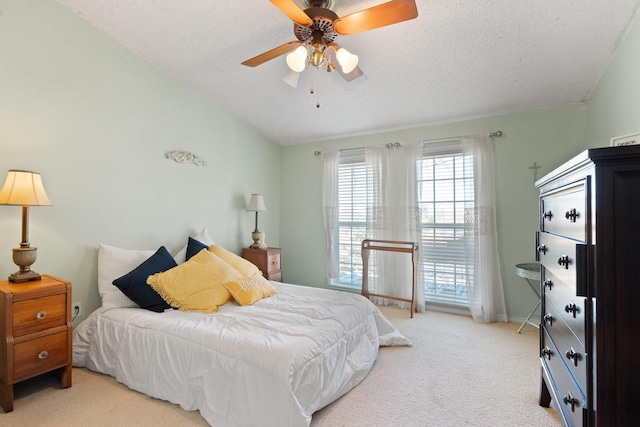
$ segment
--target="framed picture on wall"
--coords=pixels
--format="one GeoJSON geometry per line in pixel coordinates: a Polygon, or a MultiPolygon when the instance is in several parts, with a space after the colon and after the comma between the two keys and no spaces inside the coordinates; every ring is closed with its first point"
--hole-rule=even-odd
{"type": "Polygon", "coordinates": [[[625,135],[612,138],[610,142],[610,146],[613,147],[632,145],[636,145],[640,144],[640,133],[633,134],[625,135]]]}

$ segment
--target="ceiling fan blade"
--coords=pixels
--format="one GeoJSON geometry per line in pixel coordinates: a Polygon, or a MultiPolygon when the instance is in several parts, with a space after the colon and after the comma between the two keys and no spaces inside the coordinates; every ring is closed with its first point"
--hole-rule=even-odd
{"type": "Polygon", "coordinates": [[[333,27],[336,32],[343,35],[350,35],[405,21],[416,18],[418,14],[417,8],[415,0],[393,0],[386,3],[376,6],[339,18],[334,21],[333,27]]]}
{"type": "Polygon", "coordinates": [[[269,0],[288,17],[297,24],[305,26],[310,26],[313,22],[309,16],[292,0],[269,0]]]}
{"type": "Polygon", "coordinates": [[[272,49],[254,57],[243,62],[242,61],[242,65],[253,67],[263,64],[263,63],[294,50],[303,43],[299,41],[291,41],[272,49]]]}

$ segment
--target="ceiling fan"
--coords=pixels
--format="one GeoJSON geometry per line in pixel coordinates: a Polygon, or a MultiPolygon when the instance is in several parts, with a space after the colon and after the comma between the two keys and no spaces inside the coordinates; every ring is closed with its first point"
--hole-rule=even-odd
{"type": "Polygon", "coordinates": [[[307,0],[308,9],[303,10],[292,0],[269,0],[294,22],[294,34],[298,40],[290,41],[245,61],[241,65],[254,67],[287,53],[287,64],[294,72],[300,72],[310,65],[319,68],[325,68],[330,72],[336,69],[348,82],[362,75],[362,71],[357,67],[358,58],[334,42],[338,35],[350,35],[413,19],[418,16],[415,0],[393,0],[340,18],[331,9],[332,0],[307,0]]]}

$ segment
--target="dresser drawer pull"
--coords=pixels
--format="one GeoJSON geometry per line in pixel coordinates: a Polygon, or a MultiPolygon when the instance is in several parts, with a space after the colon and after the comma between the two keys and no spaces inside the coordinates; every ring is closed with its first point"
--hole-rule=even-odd
{"type": "Polygon", "coordinates": [[[571,210],[566,212],[565,215],[566,219],[567,219],[571,222],[576,222],[577,219],[579,215],[576,210],[577,209],[571,209],[571,210]]]}
{"type": "Polygon", "coordinates": [[[578,399],[574,398],[569,391],[566,396],[563,397],[563,402],[568,406],[570,405],[572,413],[573,412],[575,412],[575,406],[579,404],[579,403],[578,399]]]}
{"type": "Polygon", "coordinates": [[[38,358],[41,359],[45,359],[49,355],[48,351],[44,350],[46,351],[42,351],[38,354],[38,358]]]}
{"type": "Polygon", "coordinates": [[[553,282],[550,280],[548,279],[543,282],[543,287],[548,289],[550,291],[553,285],[553,282]]]}
{"type": "Polygon", "coordinates": [[[544,212],[543,217],[543,219],[547,219],[551,220],[551,219],[553,215],[552,216],[552,211],[547,211],[549,212],[544,212]]]}
{"type": "Polygon", "coordinates": [[[573,360],[575,366],[577,367],[578,365],[579,360],[581,360],[581,354],[576,352],[573,348],[569,348],[571,349],[566,351],[565,355],[568,360],[573,360]]]}
{"type": "Polygon", "coordinates": [[[538,252],[540,252],[544,255],[548,249],[544,244],[537,247],[538,252]]]}
{"type": "Polygon", "coordinates": [[[47,314],[47,312],[43,310],[36,314],[36,319],[42,319],[46,318],[47,314]]]}
{"type": "Polygon", "coordinates": [[[553,351],[551,351],[549,347],[545,347],[541,352],[542,357],[547,357],[549,361],[550,359],[551,361],[551,356],[553,355],[553,351]]]}
{"type": "Polygon", "coordinates": [[[565,267],[565,269],[568,269],[570,264],[570,260],[568,256],[566,255],[562,255],[558,260],[558,264],[565,267]]]}
{"type": "Polygon", "coordinates": [[[550,314],[546,314],[543,318],[543,320],[545,324],[549,324],[549,326],[551,326],[553,325],[554,317],[550,314]]]}
{"type": "Polygon", "coordinates": [[[572,313],[574,319],[577,315],[577,312],[579,312],[579,308],[578,307],[575,303],[571,302],[569,302],[564,308],[566,313],[572,313]]]}

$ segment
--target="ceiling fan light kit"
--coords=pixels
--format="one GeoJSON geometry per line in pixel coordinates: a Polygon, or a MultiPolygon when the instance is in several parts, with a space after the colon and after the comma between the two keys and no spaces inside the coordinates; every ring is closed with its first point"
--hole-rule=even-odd
{"type": "Polygon", "coordinates": [[[303,10],[292,0],[269,0],[294,22],[294,33],[297,39],[284,44],[243,62],[243,65],[254,67],[287,53],[286,62],[290,69],[298,73],[304,71],[309,64],[317,68],[325,67],[329,73],[337,69],[344,79],[349,82],[363,74],[357,66],[359,57],[336,44],[335,40],[338,35],[348,35],[370,30],[416,18],[418,14],[415,0],[394,0],[342,17],[329,9],[332,2],[328,0],[307,0],[308,9],[303,10]]]}

